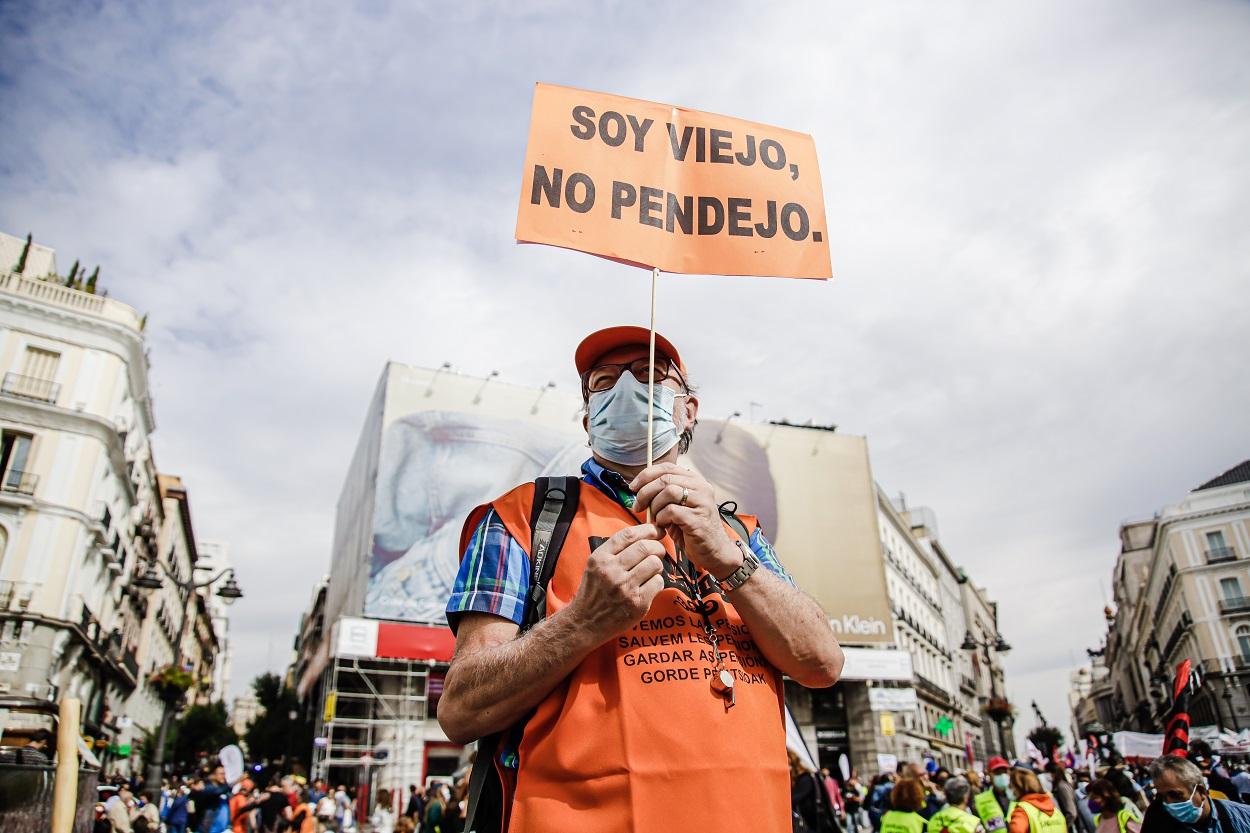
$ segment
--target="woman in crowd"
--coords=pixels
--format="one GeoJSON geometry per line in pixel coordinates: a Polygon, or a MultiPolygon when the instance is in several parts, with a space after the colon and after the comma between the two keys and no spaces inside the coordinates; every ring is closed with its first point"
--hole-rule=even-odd
{"type": "Polygon", "coordinates": [[[891,809],[882,816],[880,833],[923,833],[926,829],[926,819],[919,813],[926,803],[926,791],[920,780],[913,778],[903,778],[896,782],[890,794],[891,809]]]}
{"type": "Polygon", "coordinates": [[[1094,817],[1096,828],[1095,833],[1139,833],[1141,826],[1142,816],[1135,802],[1124,796],[1110,780],[1104,778],[1092,782],[1086,792],[1086,799],[1090,810],[1094,817]]]}
{"type": "Polygon", "coordinates": [[[1016,796],[1008,821],[1008,833],[1068,833],[1067,821],[1057,807],[1051,795],[1044,790],[1037,775],[1032,770],[1017,766],[1011,769],[1009,780],[1010,794],[1016,796]]]}

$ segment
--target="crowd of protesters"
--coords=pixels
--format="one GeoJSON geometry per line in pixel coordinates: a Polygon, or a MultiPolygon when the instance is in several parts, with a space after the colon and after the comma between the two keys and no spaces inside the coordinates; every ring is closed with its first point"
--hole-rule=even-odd
{"type": "MultiPolygon", "coordinates": [[[[1223,764],[1204,744],[1195,743],[1188,759],[1168,755],[1145,767],[1117,759],[1094,770],[991,758],[984,770],[950,771],[933,763],[905,762],[865,783],[854,772],[842,782],[827,769],[813,770],[799,755],[790,752],[793,830],[803,833],[1250,833],[1250,766],[1223,764]]],[[[358,808],[354,788],[295,775],[247,773],[231,784],[219,764],[163,784],[159,801],[148,801],[135,782],[118,782],[96,809],[95,833],[354,833],[463,833],[467,798],[467,773],[423,786],[411,784],[403,797],[381,788],[368,808],[358,808]]]]}
{"type": "Polygon", "coordinates": [[[96,805],[93,833],[355,833],[463,833],[468,779],[463,773],[449,781],[432,781],[426,786],[410,785],[406,798],[379,788],[368,812],[358,812],[356,789],[341,784],[332,786],[323,780],[309,781],[301,775],[270,774],[262,778],[255,770],[230,783],[221,765],[206,767],[190,776],[164,780],[158,802],[143,794],[139,779],[119,779],[101,788],[102,800],[96,805]]]}
{"type": "Polygon", "coordinates": [[[1250,833],[1250,766],[1222,763],[1205,744],[1197,743],[1188,758],[1165,756],[1147,766],[1131,764],[1120,758],[1093,768],[1070,768],[1055,762],[1044,768],[1028,761],[1009,762],[1001,757],[992,758],[983,769],[952,772],[933,763],[901,762],[893,772],[881,773],[865,784],[854,771],[842,783],[826,769],[816,771],[791,751],[790,755],[794,831],[818,833],[1076,833],[1250,833]]]}

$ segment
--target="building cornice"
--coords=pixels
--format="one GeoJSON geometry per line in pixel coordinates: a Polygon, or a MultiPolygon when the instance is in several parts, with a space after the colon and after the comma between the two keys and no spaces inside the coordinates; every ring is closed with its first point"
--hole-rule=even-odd
{"type": "Polygon", "coordinates": [[[120,435],[116,427],[110,420],[90,412],[73,410],[37,401],[12,397],[0,397],[0,417],[31,427],[80,435],[94,439],[105,448],[115,474],[124,484],[132,505],[137,504],[138,498],[127,472],[127,465],[120,435]]]}

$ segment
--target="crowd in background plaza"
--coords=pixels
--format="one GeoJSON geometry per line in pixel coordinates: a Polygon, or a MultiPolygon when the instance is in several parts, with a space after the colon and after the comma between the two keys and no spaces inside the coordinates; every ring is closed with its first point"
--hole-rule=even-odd
{"type": "Polygon", "coordinates": [[[1224,810],[1188,821],[1177,820],[1172,812],[1186,802],[1166,802],[1156,794],[1153,767],[1116,758],[1092,768],[1052,763],[1044,767],[1030,761],[1009,762],[1002,758],[991,758],[984,772],[974,769],[952,772],[934,762],[900,762],[894,772],[883,772],[866,781],[853,771],[841,782],[827,768],[814,771],[791,751],[790,756],[794,831],[821,833],[1092,833],[1178,833],[1206,829],[1206,819],[1212,819],[1209,829],[1223,833],[1250,833],[1250,765],[1219,761],[1204,744],[1194,744],[1190,758],[1195,779],[1224,810]]]}
{"type": "Polygon", "coordinates": [[[332,787],[321,778],[309,782],[304,776],[269,773],[262,777],[260,767],[248,772],[231,784],[220,764],[162,782],[159,800],[154,801],[144,794],[140,778],[120,779],[100,787],[101,801],[96,805],[93,833],[350,833],[357,830],[368,833],[463,833],[467,788],[467,772],[449,781],[431,780],[427,786],[411,785],[405,798],[384,789],[378,790],[370,809],[358,805],[357,788],[341,784],[332,787]]]}

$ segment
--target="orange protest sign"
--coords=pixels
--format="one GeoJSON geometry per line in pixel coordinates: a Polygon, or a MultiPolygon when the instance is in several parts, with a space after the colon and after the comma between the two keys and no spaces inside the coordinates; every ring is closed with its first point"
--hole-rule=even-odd
{"type": "Polygon", "coordinates": [[[546,84],[536,84],[516,229],[517,241],[565,247],[632,264],[678,273],[767,276],[827,279],[832,277],[822,189],[814,142],[809,135],[757,123],[640,100],[546,84]]]}

